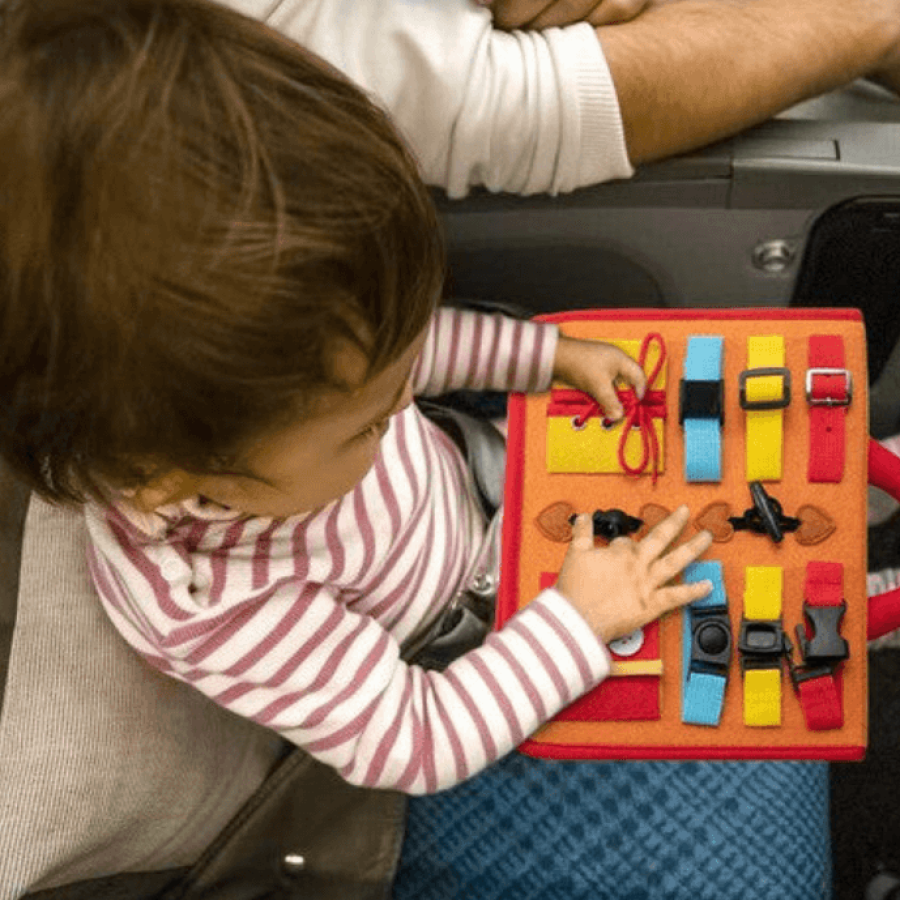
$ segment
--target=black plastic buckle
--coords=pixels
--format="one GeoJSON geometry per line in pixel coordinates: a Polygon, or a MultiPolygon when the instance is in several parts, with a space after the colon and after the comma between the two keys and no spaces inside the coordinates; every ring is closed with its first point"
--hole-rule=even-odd
{"type": "Polygon", "coordinates": [[[767,493],[760,482],[754,480],[749,486],[754,505],[751,509],[746,510],[741,517],[730,517],[729,521],[735,530],[748,530],[769,536],[773,542],[780,543],[785,533],[796,531],[801,525],[801,519],[784,515],[780,502],[767,493]]]}
{"type": "Polygon", "coordinates": [[[847,608],[846,600],[838,606],[811,606],[804,600],[803,607],[803,614],[812,631],[812,638],[807,638],[805,628],[801,625],[796,626],[796,635],[802,663],[796,665],[789,656],[788,661],[791,678],[796,689],[803,682],[819,677],[833,675],[838,666],[849,657],[849,643],[839,635],[840,624],[847,608]]]}
{"type": "Polygon", "coordinates": [[[693,380],[681,379],[679,387],[679,425],[683,426],[685,419],[713,419],[718,421],[720,426],[724,424],[724,384],[722,380],[693,380]]]}
{"type": "MultiPolygon", "coordinates": [[[[630,515],[619,509],[612,509],[608,510],[596,510],[592,515],[593,532],[594,537],[598,537],[611,541],[618,537],[627,536],[638,531],[644,523],[642,519],[630,515]]],[[[569,519],[569,524],[574,524],[576,516],[572,515],[569,519]]]]}
{"type": "Polygon", "coordinates": [[[786,367],[762,367],[745,370],[739,374],[739,404],[745,410],[774,410],[786,408],[790,404],[791,398],[791,373],[786,367]],[[746,398],[746,383],[749,378],[779,376],[783,378],[783,388],[782,397],[776,400],[767,400],[751,401],[746,398]]]}
{"type": "Polygon", "coordinates": [[[732,650],[732,634],[729,615],[720,608],[707,609],[690,609],[691,644],[690,671],[727,676],[732,650]]]}
{"type": "Polygon", "coordinates": [[[743,672],[749,669],[775,669],[780,668],[782,657],[790,657],[793,648],[790,641],[784,631],[781,620],[759,620],[742,618],[738,643],[738,649],[741,656],[741,667],[743,672]]]}

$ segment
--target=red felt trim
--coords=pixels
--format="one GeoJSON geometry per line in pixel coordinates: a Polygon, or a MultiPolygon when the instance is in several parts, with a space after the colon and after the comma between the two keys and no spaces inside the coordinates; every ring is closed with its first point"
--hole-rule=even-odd
{"type": "Polygon", "coordinates": [[[525,755],[540,758],[567,760],[589,760],[593,759],[624,760],[628,759],[661,760],[691,760],[714,759],[753,760],[803,760],[856,761],[864,759],[866,746],[826,746],[808,747],[804,746],[776,747],[765,746],[749,747],[738,747],[666,746],[662,747],[617,745],[592,745],[558,744],[527,740],[516,749],[525,755]]]}
{"type": "Polygon", "coordinates": [[[514,393],[509,396],[507,412],[508,432],[504,500],[503,537],[501,551],[501,578],[496,601],[495,627],[499,627],[517,611],[517,598],[516,593],[519,576],[519,555],[518,551],[522,521],[522,487],[524,483],[525,453],[525,394],[514,393]]]}
{"type": "Polygon", "coordinates": [[[667,319],[678,321],[687,321],[701,319],[742,320],[758,321],[762,319],[771,320],[842,320],[860,322],[864,319],[860,310],[848,308],[812,308],[806,309],[794,308],[698,309],[663,309],[655,308],[625,309],[610,308],[593,310],[578,310],[544,314],[535,317],[535,321],[560,323],[577,321],[614,319],[618,321],[629,320],[667,319]]]}

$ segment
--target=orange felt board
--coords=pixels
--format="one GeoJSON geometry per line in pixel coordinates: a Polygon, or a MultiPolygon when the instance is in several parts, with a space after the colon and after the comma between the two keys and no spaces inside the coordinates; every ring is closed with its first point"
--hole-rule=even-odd
{"type": "Polygon", "coordinates": [[[867,742],[866,597],[867,372],[864,325],[857,310],[750,310],[600,310],[555,314],[541,320],[558,322],[564,335],[588,339],[639,342],[650,332],[660,332],[666,344],[667,366],[664,460],[658,479],[621,473],[579,474],[547,472],[547,407],[551,395],[516,395],[511,399],[501,585],[498,600],[498,625],[540,593],[542,575],[559,571],[568,544],[550,539],[534,522],[549,505],[566,501],[579,512],[618,508],[635,517],[648,502],[672,510],[686,502],[693,518],[713,501],[726,501],[734,517],[753,506],[745,472],[745,414],[738,401],[739,374],[747,368],[747,338],[776,334],[784,337],[785,365],[792,375],[793,399],[784,413],[783,476],[764,485],[789,517],[809,503],[827,512],[837,523],[836,531],[816,546],[801,546],[791,533],[778,545],[760,533],[738,532],[727,543],[714,543],[704,558],[721,560],[734,644],[720,726],[687,725],[681,722],[682,642],[681,612],[672,613],[659,622],[662,665],[658,719],[635,721],[596,721],[566,717],[549,722],[519,748],[532,755],[562,758],[752,758],[861,759],[867,742]],[[795,626],[802,623],[803,586],[808,561],[841,562],[847,607],[840,633],[849,642],[850,656],[841,669],[844,723],[838,730],[814,731],[807,729],[797,696],[783,666],[781,725],[768,727],[746,726],[743,721],[743,686],[736,644],[742,616],[745,566],[779,566],[783,571],[782,625],[795,645],[795,626]],[[699,334],[723,336],[724,424],[722,431],[722,478],[720,483],[686,483],[684,478],[683,439],[679,420],[679,391],[688,339],[699,334]],[[845,365],[853,377],[854,395],[845,417],[846,452],[843,478],[838,484],[807,482],[810,426],[804,388],[810,335],[840,335],[844,341],[845,365]]]}

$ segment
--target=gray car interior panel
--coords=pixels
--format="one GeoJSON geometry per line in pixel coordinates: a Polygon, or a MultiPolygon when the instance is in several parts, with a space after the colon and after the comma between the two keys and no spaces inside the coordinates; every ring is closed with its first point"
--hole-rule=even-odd
{"type": "Polygon", "coordinates": [[[438,198],[449,245],[450,270],[449,289],[454,296],[516,303],[534,313],[593,306],[634,307],[737,307],[805,305],[861,305],[870,330],[871,432],[878,437],[900,430],[900,315],[887,315],[887,326],[866,308],[868,302],[832,296],[795,297],[809,238],[824,215],[857,198],[879,198],[900,204],[900,103],[876,86],[863,83],[802,105],[742,135],[699,152],[643,168],[631,181],[606,184],[555,197],[518,197],[477,192],[460,202],[438,198]]]}

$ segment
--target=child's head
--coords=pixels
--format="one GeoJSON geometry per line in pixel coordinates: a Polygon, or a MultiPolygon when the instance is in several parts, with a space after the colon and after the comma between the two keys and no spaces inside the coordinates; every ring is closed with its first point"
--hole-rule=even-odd
{"type": "Polygon", "coordinates": [[[103,495],[106,487],[140,488],[175,470],[205,476],[240,470],[261,438],[318,415],[392,373],[402,377],[440,290],[444,263],[435,213],[412,160],[386,118],[361,92],[317,58],[253,20],[204,0],[25,0],[5,7],[0,39],[0,300],[2,311],[0,338],[0,453],[46,498],[65,501],[103,495]]]}

